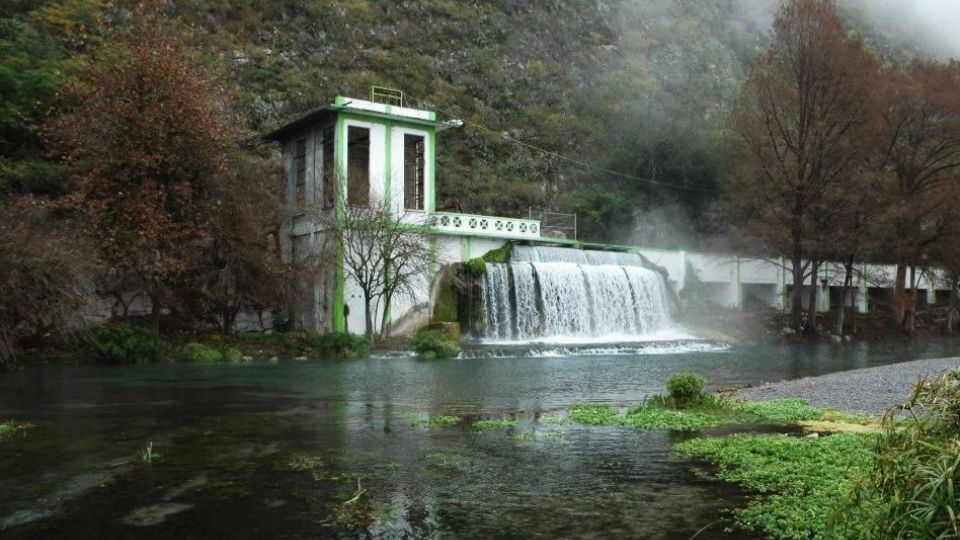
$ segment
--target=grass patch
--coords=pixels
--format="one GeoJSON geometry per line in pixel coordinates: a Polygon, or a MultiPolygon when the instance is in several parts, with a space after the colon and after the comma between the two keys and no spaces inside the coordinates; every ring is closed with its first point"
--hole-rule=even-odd
{"type": "Polygon", "coordinates": [[[489,430],[514,428],[518,426],[518,421],[507,419],[484,419],[473,422],[471,429],[474,431],[482,431],[489,430]]]}
{"type": "Polygon", "coordinates": [[[819,438],[795,437],[784,435],[753,435],[740,434],[719,438],[699,438],[681,443],[674,448],[679,456],[706,458],[718,466],[716,477],[725,481],[737,483],[765,495],[754,498],[746,507],[735,511],[737,522],[748,531],[765,533],[774,538],[855,538],[863,533],[863,521],[840,515],[846,513],[843,505],[862,476],[869,472],[875,460],[871,452],[878,438],[872,435],[842,434],[819,438]]]}

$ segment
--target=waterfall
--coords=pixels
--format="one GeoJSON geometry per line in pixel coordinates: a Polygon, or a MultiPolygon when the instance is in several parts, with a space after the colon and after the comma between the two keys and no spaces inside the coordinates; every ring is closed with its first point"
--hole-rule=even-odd
{"type": "Polygon", "coordinates": [[[485,321],[485,339],[526,341],[543,338],[598,338],[611,335],[621,339],[641,336],[658,330],[669,324],[667,287],[661,275],[643,266],[643,259],[637,254],[577,250],[566,248],[515,246],[510,264],[487,264],[481,287],[485,321]]]}

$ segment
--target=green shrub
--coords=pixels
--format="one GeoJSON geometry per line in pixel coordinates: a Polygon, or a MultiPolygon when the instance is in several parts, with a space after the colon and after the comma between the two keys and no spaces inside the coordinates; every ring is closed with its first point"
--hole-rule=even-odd
{"type": "Polygon", "coordinates": [[[301,334],[296,341],[301,353],[315,359],[334,358],[355,358],[364,356],[369,352],[370,344],[364,336],[347,333],[329,333],[325,334],[301,334]]]}
{"type": "Polygon", "coordinates": [[[281,333],[285,333],[291,331],[292,327],[292,323],[287,315],[280,311],[274,311],[271,316],[271,326],[274,332],[281,333]]]}
{"type": "Polygon", "coordinates": [[[0,421],[0,440],[13,437],[19,435],[25,435],[27,430],[33,426],[31,424],[23,423],[17,423],[13,421],[0,421]]]}
{"type": "Polygon", "coordinates": [[[370,344],[364,336],[345,333],[333,333],[319,334],[300,331],[287,333],[280,336],[281,354],[288,357],[304,356],[314,359],[347,358],[355,358],[364,356],[369,352],[370,344]]]}
{"type": "Polygon", "coordinates": [[[99,330],[92,336],[91,341],[103,359],[113,362],[125,363],[141,361],[156,361],[164,343],[147,328],[124,322],[109,325],[99,330]]]}
{"type": "Polygon", "coordinates": [[[673,401],[676,407],[681,408],[688,406],[697,404],[703,400],[704,396],[705,379],[697,374],[688,372],[672,375],[667,382],[667,387],[670,397],[673,401]]]}
{"type": "Polygon", "coordinates": [[[232,363],[238,363],[243,361],[243,353],[239,349],[235,348],[229,348],[224,351],[224,356],[226,360],[232,363]]]}
{"type": "Polygon", "coordinates": [[[223,354],[218,350],[203,344],[195,342],[191,342],[184,346],[181,352],[181,360],[185,362],[198,363],[215,363],[223,360],[223,354]]]}
{"type": "Polygon", "coordinates": [[[414,340],[413,344],[415,350],[422,358],[430,360],[438,359],[453,358],[459,355],[461,351],[458,341],[448,334],[440,330],[426,330],[418,333],[414,340]]]}
{"type": "Polygon", "coordinates": [[[469,260],[464,263],[464,267],[468,270],[469,273],[475,277],[480,277],[485,273],[486,269],[486,262],[481,258],[474,258],[469,260]]]}

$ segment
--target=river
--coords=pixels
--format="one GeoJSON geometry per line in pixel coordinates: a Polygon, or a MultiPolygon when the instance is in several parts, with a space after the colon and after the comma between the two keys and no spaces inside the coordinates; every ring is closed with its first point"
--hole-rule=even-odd
{"type": "Polygon", "coordinates": [[[571,403],[600,402],[629,406],[662,389],[666,378],[681,370],[704,374],[713,390],[917,359],[958,355],[960,340],[932,340],[834,345],[651,349],[624,354],[475,358],[429,362],[407,357],[302,363],[293,361],[243,365],[36,365],[0,377],[0,418],[33,424],[23,433],[0,440],[0,535],[4,538],[395,538],[408,537],[455,538],[687,538],[707,526],[697,538],[744,538],[742,531],[728,532],[724,509],[739,506],[747,495],[730,486],[700,478],[701,463],[674,460],[669,445],[692,434],[564,424],[555,421],[571,403]],[[476,432],[469,425],[480,418],[517,420],[513,427],[476,432]],[[155,458],[143,458],[144,449],[151,444],[155,458]]]}

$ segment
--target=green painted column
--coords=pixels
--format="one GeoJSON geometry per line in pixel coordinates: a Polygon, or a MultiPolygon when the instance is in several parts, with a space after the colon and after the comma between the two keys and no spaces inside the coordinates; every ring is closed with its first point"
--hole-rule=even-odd
{"type": "MultiPolygon", "coordinates": [[[[385,130],[385,140],[384,144],[385,148],[383,179],[384,177],[384,201],[385,209],[392,214],[392,174],[393,152],[392,144],[393,130],[393,126],[389,121],[384,124],[385,130]]],[[[402,207],[403,201],[400,202],[402,207]]]]}
{"type": "MultiPolygon", "coordinates": [[[[334,205],[335,209],[337,226],[341,227],[345,224],[346,186],[346,170],[347,146],[346,142],[347,132],[346,124],[342,116],[338,116],[335,126],[334,152],[335,156],[335,178],[337,193],[334,205]]],[[[346,331],[345,302],[345,279],[344,256],[342,248],[338,246],[337,255],[336,274],[333,305],[333,327],[335,332],[342,332],[346,331]]]]}
{"type": "Polygon", "coordinates": [[[434,128],[428,130],[426,149],[429,155],[425,157],[425,161],[430,164],[429,171],[426,180],[426,185],[425,195],[426,199],[425,204],[426,212],[429,214],[436,212],[436,191],[435,180],[436,158],[436,133],[434,128]]]}

